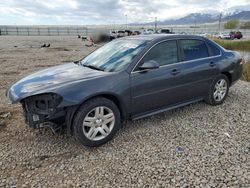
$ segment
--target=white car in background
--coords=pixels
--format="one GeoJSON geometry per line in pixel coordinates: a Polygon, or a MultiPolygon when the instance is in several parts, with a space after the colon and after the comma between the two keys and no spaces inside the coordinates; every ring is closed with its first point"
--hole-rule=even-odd
{"type": "Polygon", "coordinates": [[[117,33],[117,38],[119,38],[127,36],[124,30],[118,30],[117,33]]]}
{"type": "Polygon", "coordinates": [[[144,29],[142,33],[145,34],[152,34],[156,33],[154,29],[145,29],[145,31],[144,29]]]}
{"type": "Polygon", "coordinates": [[[196,35],[203,37],[207,37],[207,33],[199,33],[196,35]]]}
{"type": "Polygon", "coordinates": [[[184,35],[188,35],[188,33],[183,31],[184,32],[180,32],[177,34],[184,35]]]}
{"type": "Polygon", "coordinates": [[[221,32],[216,34],[213,36],[220,39],[231,39],[231,37],[229,33],[225,33],[221,32]]]}

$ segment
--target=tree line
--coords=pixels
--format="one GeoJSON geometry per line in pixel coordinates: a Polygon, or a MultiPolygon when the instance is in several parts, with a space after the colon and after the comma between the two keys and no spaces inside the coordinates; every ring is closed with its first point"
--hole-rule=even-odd
{"type": "Polygon", "coordinates": [[[224,25],[224,29],[239,29],[237,28],[242,29],[250,29],[250,21],[245,21],[247,22],[240,23],[239,20],[234,19],[232,20],[227,21],[224,25]]]}

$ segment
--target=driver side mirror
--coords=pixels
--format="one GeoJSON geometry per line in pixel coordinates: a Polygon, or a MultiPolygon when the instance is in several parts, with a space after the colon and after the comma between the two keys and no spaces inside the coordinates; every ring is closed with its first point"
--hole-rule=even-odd
{"type": "Polygon", "coordinates": [[[157,62],[153,60],[151,60],[144,62],[139,68],[139,70],[145,70],[145,71],[159,68],[160,66],[158,62],[157,64],[157,62]]]}

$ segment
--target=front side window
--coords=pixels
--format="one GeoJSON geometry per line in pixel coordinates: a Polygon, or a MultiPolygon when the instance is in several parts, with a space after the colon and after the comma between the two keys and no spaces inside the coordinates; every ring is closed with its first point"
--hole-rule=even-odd
{"type": "Polygon", "coordinates": [[[209,56],[208,54],[208,50],[206,45],[204,41],[198,40],[181,40],[181,45],[184,53],[185,59],[185,61],[193,60],[207,57],[209,56]]]}
{"type": "Polygon", "coordinates": [[[115,72],[123,70],[125,70],[137,54],[147,45],[147,41],[141,40],[135,40],[126,39],[122,40],[115,40],[106,44],[95,51],[86,57],[82,60],[81,61],[81,65],[88,67],[94,67],[99,70],[110,72],[115,72]]]}
{"type": "Polygon", "coordinates": [[[178,61],[177,44],[176,41],[167,41],[156,45],[144,56],[143,61],[144,62],[152,60],[156,61],[161,66],[175,63],[179,62],[178,61]]]}

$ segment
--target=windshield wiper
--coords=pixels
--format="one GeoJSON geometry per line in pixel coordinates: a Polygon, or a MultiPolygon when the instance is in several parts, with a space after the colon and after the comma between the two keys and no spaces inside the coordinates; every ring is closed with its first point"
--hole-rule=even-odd
{"type": "Polygon", "coordinates": [[[80,60],[76,60],[78,61],[74,61],[73,63],[78,64],[80,63],[80,60]]]}
{"type": "Polygon", "coordinates": [[[82,64],[82,66],[90,68],[96,70],[103,71],[105,70],[101,68],[93,65],[88,65],[82,64]]]}

